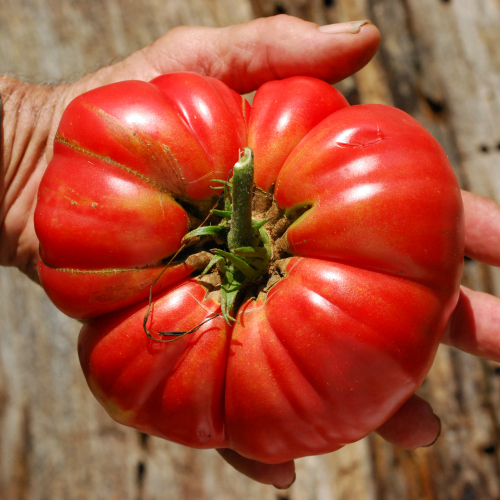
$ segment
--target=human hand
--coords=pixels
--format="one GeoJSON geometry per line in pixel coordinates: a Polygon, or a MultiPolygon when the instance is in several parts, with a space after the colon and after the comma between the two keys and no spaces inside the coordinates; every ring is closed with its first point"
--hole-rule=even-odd
{"type": "MultiPolygon", "coordinates": [[[[372,58],[378,48],[380,37],[378,30],[367,21],[339,24],[319,29],[316,24],[285,16],[277,16],[226,28],[184,27],[173,29],[152,44],[118,63],[104,68],[72,84],[50,88],[26,84],[8,78],[0,79],[0,94],[3,98],[4,112],[3,169],[0,184],[1,205],[0,216],[3,222],[0,234],[0,265],[15,265],[37,282],[38,241],[34,230],[33,219],[38,185],[52,154],[52,143],[62,112],[73,98],[91,89],[111,83],[131,79],[148,81],[162,74],[177,71],[191,71],[218,78],[235,90],[241,93],[253,91],[267,81],[297,75],[313,76],[334,83],[356,72],[372,58]]],[[[258,481],[280,487],[288,486],[294,479],[294,462],[270,466],[246,459],[231,450],[219,450],[221,455],[239,471],[258,481]]]]}
{"type": "MultiPolygon", "coordinates": [[[[0,83],[0,93],[5,96],[4,180],[0,184],[2,199],[0,213],[3,223],[0,235],[0,264],[17,266],[35,280],[38,245],[33,226],[33,214],[38,184],[52,153],[51,145],[62,111],[74,97],[95,87],[127,79],[150,80],[163,73],[175,71],[192,71],[217,77],[239,92],[248,92],[273,79],[297,75],[309,75],[333,82],[338,81],[360,69],[375,53],[379,40],[378,30],[371,24],[352,23],[347,25],[334,25],[329,34],[319,31],[315,24],[284,16],[278,16],[227,28],[201,28],[185,27],[172,30],[153,44],[117,64],[107,67],[72,84],[51,88],[32,86],[8,79],[0,83]]],[[[445,337],[446,342],[478,355],[495,359],[500,359],[500,343],[494,339],[494,325],[499,323],[499,299],[463,288],[460,300],[445,337]]],[[[378,432],[387,440],[408,449],[431,444],[439,435],[440,423],[427,403],[414,395],[378,432]]],[[[496,222],[500,222],[500,210],[494,202],[464,192],[466,215],[466,252],[472,257],[498,266],[500,255],[494,252],[500,240],[496,222]]],[[[268,465],[249,460],[230,450],[220,450],[221,456],[239,471],[258,481],[286,488],[294,479],[294,462],[275,465],[268,465]]]]}

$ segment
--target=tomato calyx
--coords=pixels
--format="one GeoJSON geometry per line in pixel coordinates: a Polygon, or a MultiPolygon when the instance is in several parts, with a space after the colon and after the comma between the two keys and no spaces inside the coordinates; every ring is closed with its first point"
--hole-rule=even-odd
{"type": "Polygon", "coordinates": [[[148,306],[143,323],[143,328],[149,339],[159,342],[171,342],[195,332],[206,323],[222,315],[228,326],[237,321],[235,315],[241,302],[265,297],[271,288],[287,275],[286,267],[290,256],[285,232],[301,213],[286,213],[278,207],[273,197],[273,187],[266,192],[254,185],[253,151],[247,147],[240,154],[240,159],[229,173],[227,180],[211,179],[220,185],[211,189],[223,191],[214,205],[206,211],[191,203],[185,207],[205,218],[202,223],[198,218],[197,227],[183,237],[181,248],[165,262],[166,268],[175,261],[185,263],[198,272],[196,279],[207,289],[207,298],[212,298],[221,304],[221,312],[212,315],[188,331],[153,331],[148,329],[147,324],[154,307],[153,287],[160,278],[163,271],[151,286],[148,306]]]}
{"type": "Polygon", "coordinates": [[[200,275],[200,279],[217,266],[221,277],[221,311],[225,321],[230,324],[236,320],[232,315],[237,297],[240,292],[247,284],[257,281],[268,269],[272,254],[269,236],[264,226],[270,219],[258,220],[252,219],[252,203],[254,187],[254,172],[253,151],[246,147],[234,167],[231,181],[216,179],[212,180],[223,185],[214,189],[223,189],[224,210],[211,209],[211,213],[222,218],[221,222],[216,226],[205,226],[197,228],[184,236],[183,243],[194,237],[207,236],[216,238],[225,242],[227,250],[218,248],[213,251],[213,257],[200,275]]]}

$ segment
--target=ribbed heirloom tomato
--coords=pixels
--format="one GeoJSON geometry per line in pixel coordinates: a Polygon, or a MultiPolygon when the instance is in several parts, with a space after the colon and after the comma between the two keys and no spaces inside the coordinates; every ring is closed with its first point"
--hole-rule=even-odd
{"type": "Polygon", "coordinates": [[[197,448],[230,447],[246,457],[273,464],[302,456],[330,452],[367,435],[390,418],[423,382],[457,299],[463,259],[463,213],[458,183],[442,149],[425,129],[402,111],[381,105],[350,106],[336,90],[322,81],[302,76],[264,84],[256,93],[252,106],[218,80],[189,73],[163,75],[150,82],[128,81],[99,88],[74,99],[65,112],[56,135],[54,154],[40,185],[35,221],[40,244],[39,275],[44,288],[57,307],[72,317],[86,320],[79,337],[79,354],[84,373],[94,395],[115,420],[153,435],[197,448]]]}

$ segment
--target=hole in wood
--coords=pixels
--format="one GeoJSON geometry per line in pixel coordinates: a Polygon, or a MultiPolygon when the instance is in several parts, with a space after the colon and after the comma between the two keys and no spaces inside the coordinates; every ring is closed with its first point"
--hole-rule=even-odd
{"type": "Polygon", "coordinates": [[[139,487],[143,486],[146,469],[145,463],[141,461],[137,463],[137,483],[139,487]]]}
{"type": "Polygon", "coordinates": [[[144,433],[140,433],[140,444],[143,449],[148,449],[149,441],[150,436],[144,433]]]}
{"type": "Polygon", "coordinates": [[[446,107],[445,103],[441,101],[434,99],[429,96],[425,97],[427,103],[429,106],[432,112],[436,114],[440,114],[444,112],[446,107]]]}

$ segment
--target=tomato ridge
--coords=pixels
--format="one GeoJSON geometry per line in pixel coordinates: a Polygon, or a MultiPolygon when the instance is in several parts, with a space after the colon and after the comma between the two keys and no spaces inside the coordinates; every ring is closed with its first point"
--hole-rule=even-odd
{"type": "Polygon", "coordinates": [[[161,183],[146,176],[114,160],[108,156],[103,156],[82,147],[77,144],[70,141],[58,135],[55,136],[55,141],[59,142],[81,153],[98,159],[108,164],[118,167],[123,170],[142,180],[146,183],[151,185],[169,194],[173,194],[169,190],[164,187],[161,183]]]}

